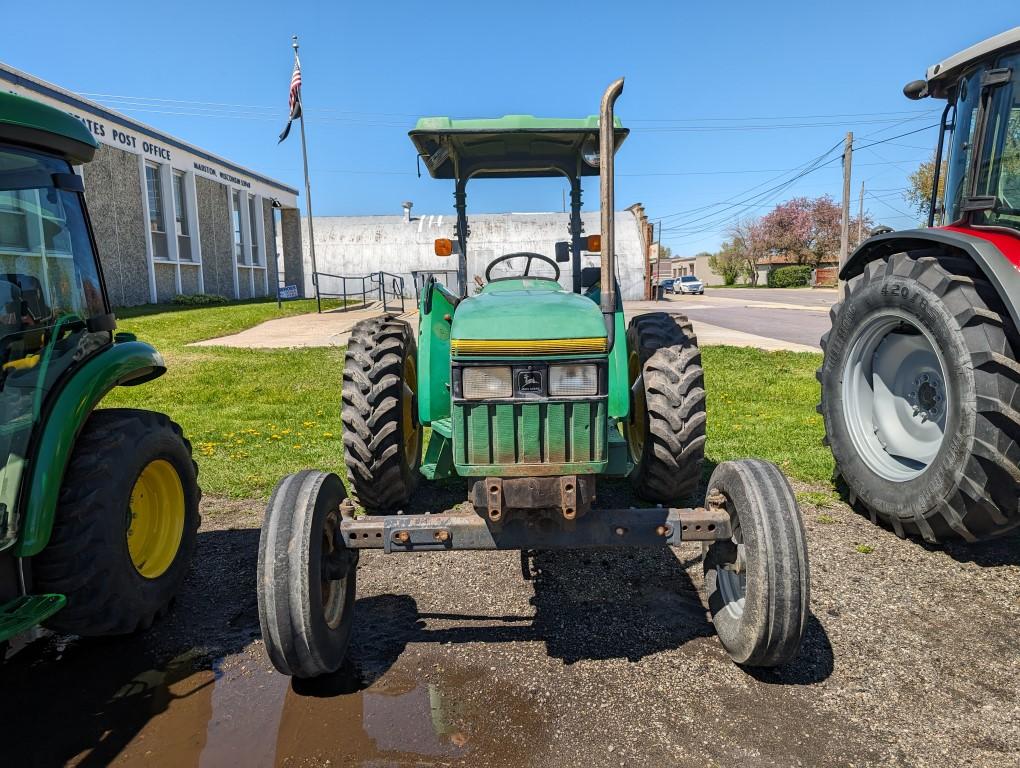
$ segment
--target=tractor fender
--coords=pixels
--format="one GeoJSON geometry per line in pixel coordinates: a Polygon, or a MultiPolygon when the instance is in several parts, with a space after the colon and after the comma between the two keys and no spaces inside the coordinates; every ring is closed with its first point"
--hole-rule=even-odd
{"type": "Polygon", "coordinates": [[[166,370],[163,358],[153,347],[139,341],[124,341],[109,346],[94,355],[78,368],[47,401],[40,426],[30,453],[29,469],[23,482],[21,494],[23,515],[20,535],[13,553],[19,557],[28,557],[38,554],[49,543],[62,479],[79,433],[95,407],[110,390],[117,386],[132,386],[150,381],[162,375],[166,370]]]}
{"type": "Polygon", "coordinates": [[[840,272],[840,279],[846,280],[863,272],[867,263],[896,253],[935,247],[961,252],[973,261],[993,286],[1007,308],[1015,327],[1020,328],[1020,267],[1016,266],[991,239],[982,236],[983,230],[966,231],[954,228],[927,228],[892,232],[874,236],[862,243],[853,253],[840,272]]]}

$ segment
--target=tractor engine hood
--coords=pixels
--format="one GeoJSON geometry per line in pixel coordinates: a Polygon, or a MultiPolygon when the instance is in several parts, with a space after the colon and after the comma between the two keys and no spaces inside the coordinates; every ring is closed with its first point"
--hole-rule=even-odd
{"type": "MultiPolygon", "coordinates": [[[[483,348],[456,342],[487,341],[553,341],[582,342],[575,352],[606,352],[606,326],[599,306],[589,298],[563,289],[557,282],[548,279],[528,278],[507,278],[488,283],[480,294],[465,299],[458,306],[454,315],[451,333],[453,354],[485,354],[483,348]]],[[[516,354],[569,353],[569,344],[544,349],[539,345],[530,345],[516,354]]],[[[505,348],[510,354],[509,345],[501,345],[491,351],[496,355],[505,348]]]]}

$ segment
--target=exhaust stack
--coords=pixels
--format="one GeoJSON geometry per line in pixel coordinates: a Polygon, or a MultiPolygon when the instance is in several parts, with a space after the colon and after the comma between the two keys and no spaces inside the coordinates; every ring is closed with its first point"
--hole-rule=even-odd
{"type": "Polygon", "coordinates": [[[615,249],[614,210],[615,206],[614,185],[615,130],[614,105],[623,90],[624,78],[619,78],[608,86],[601,101],[599,129],[601,232],[601,264],[600,303],[601,311],[608,315],[615,312],[617,300],[615,282],[615,249]]]}

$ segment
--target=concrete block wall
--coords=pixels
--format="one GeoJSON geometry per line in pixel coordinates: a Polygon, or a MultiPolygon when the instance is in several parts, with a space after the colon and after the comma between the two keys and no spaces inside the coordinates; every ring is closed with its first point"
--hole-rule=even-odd
{"type": "Polygon", "coordinates": [[[101,144],[93,162],[83,167],[82,172],[86,198],[97,242],[98,249],[111,302],[117,306],[129,306],[150,302],[146,244],[146,222],[142,206],[139,161],[136,155],[101,144]]]}
{"type": "Polygon", "coordinates": [[[279,283],[279,272],[278,259],[280,253],[273,224],[274,209],[270,200],[262,199],[264,236],[267,253],[266,262],[268,270],[268,285],[269,295],[275,297],[279,283]]]}
{"type": "Polygon", "coordinates": [[[311,270],[310,266],[305,272],[305,261],[311,257],[304,257],[303,246],[304,233],[300,212],[296,209],[283,209],[282,214],[282,239],[284,255],[284,275],[280,278],[287,283],[297,285],[299,293],[302,297],[313,296],[315,292],[311,290],[311,270]]]}
{"type": "Polygon", "coordinates": [[[196,197],[199,216],[199,224],[205,292],[230,298],[235,295],[234,280],[233,247],[228,186],[199,176],[196,180],[196,197]]]}
{"type": "MultiPolygon", "coordinates": [[[[403,276],[405,283],[405,296],[415,296],[411,270],[456,270],[458,257],[437,257],[433,245],[436,238],[452,238],[455,219],[452,214],[415,216],[408,222],[401,216],[315,217],[314,226],[318,271],[327,274],[357,276],[383,271],[403,276]]],[[[483,276],[487,264],[498,256],[513,252],[535,252],[554,258],[556,242],[568,240],[568,215],[561,213],[469,214],[468,271],[469,292],[476,275],[483,276]]],[[[616,239],[617,273],[624,299],[641,299],[644,291],[645,249],[641,218],[630,209],[616,213],[616,239]]],[[[307,226],[301,227],[305,265],[305,291],[312,296],[310,249],[307,240],[307,226]]],[[[599,233],[600,213],[594,211],[581,214],[585,234],[599,233]]],[[[571,286],[570,264],[560,264],[562,285],[571,286]]],[[[322,291],[339,292],[339,282],[323,277],[322,291]]],[[[582,254],[582,267],[599,265],[598,254],[582,254]]],[[[360,281],[347,282],[349,290],[360,290],[360,281]]],[[[456,278],[451,275],[448,283],[455,288],[456,278]]]]}

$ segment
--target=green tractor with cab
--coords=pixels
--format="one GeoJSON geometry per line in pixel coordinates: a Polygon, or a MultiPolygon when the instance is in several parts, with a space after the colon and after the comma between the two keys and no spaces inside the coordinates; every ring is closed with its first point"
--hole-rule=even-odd
{"type": "Polygon", "coordinates": [[[166,372],[158,351],[126,334],[117,333],[85,204],[83,183],[72,167],[90,162],[99,146],[91,133],[76,117],[29,99],[0,91],[0,459],[0,646],[41,624],[58,632],[88,636],[127,634],[147,627],[171,603],[189,567],[199,523],[197,469],[180,427],[163,414],[139,410],[95,408],[113,387],[142,385],[166,372]]]}
{"type": "Polygon", "coordinates": [[[715,467],[703,506],[679,507],[701,487],[707,401],[700,355],[690,322],[684,316],[650,312],[626,321],[614,266],[614,155],[629,133],[613,115],[623,79],[606,89],[599,114],[585,119],[545,119],[519,115],[490,120],[422,119],[409,135],[432,177],[455,181],[455,238],[436,240],[436,254],[458,256],[459,293],[429,278],[420,297],[417,335],[408,322],[391,315],[362,321],[352,330],[343,373],[341,412],[347,474],[358,505],[348,498],[338,475],[309,469],[283,478],[270,499],[261,531],[257,586],[260,621],[268,655],[279,672],[298,677],[317,677],[337,670],[345,658],[353,621],[358,559],[362,548],[393,553],[520,549],[525,573],[527,552],[575,548],[666,547],[692,541],[703,545],[708,603],[718,635],[731,657],[740,664],[769,667],[785,663],[797,653],[807,619],[809,583],[805,535],[794,495],[777,466],[760,460],[729,461],[715,467]],[[473,178],[526,178],[563,176],[571,185],[570,240],[556,244],[555,254],[507,253],[489,263],[481,292],[468,296],[466,184],[473,178]],[[452,510],[405,515],[402,510],[421,481],[455,477],[468,481],[468,502],[452,510]],[[599,477],[629,478],[637,495],[656,506],[616,509],[597,505],[599,477]],[[601,234],[585,237],[582,231],[581,180],[600,176],[601,234]],[[582,252],[600,253],[600,266],[582,268],[582,252]],[[561,284],[560,264],[570,264],[570,279],[561,284]],[[424,428],[432,430],[423,456],[424,428]]]}

